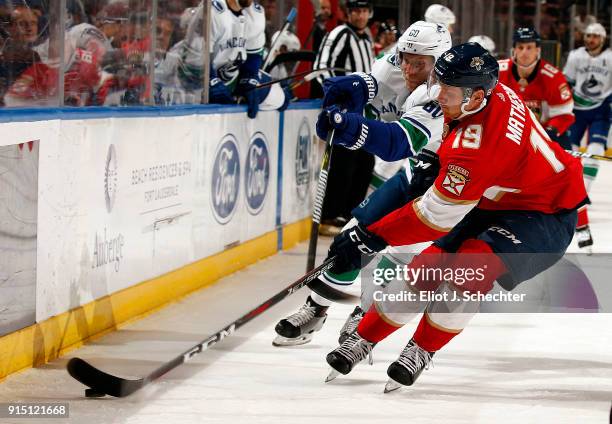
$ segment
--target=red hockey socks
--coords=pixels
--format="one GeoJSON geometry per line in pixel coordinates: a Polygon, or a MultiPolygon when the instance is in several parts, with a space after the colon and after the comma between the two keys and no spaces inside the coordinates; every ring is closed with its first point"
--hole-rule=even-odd
{"type": "Polygon", "coordinates": [[[371,342],[377,343],[384,339],[392,333],[400,328],[397,326],[387,322],[378,312],[374,304],[372,305],[359,324],[357,330],[358,334],[365,339],[371,342]]]}
{"type": "Polygon", "coordinates": [[[430,320],[426,312],[422,317],[414,334],[413,339],[421,348],[430,352],[436,352],[447,344],[453,338],[461,332],[461,330],[454,332],[436,327],[434,325],[430,320]]]}
{"type": "Polygon", "coordinates": [[[585,205],[578,209],[578,219],[576,227],[578,229],[585,227],[589,224],[589,220],[588,216],[587,205],[585,205]]]}

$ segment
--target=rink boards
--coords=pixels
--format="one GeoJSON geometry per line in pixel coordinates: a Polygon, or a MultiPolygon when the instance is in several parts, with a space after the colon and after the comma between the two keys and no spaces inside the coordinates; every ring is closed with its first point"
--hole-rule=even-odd
{"type": "Polygon", "coordinates": [[[1,120],[0,161],[3,183],[0,189],[0,266],[0,336],[0,374],[0,378],[29,365],[46,361],[92,336],[111,331],[119,324],[144,314],[307,237],[312,195],[318,164],[318,142],[313,130],[319,103],[311,102],[294,105],[285,112],[260,112],[256,120],[248,120],[243,107],[190,106],[166,108],[108,108],[4,111],[1,120]]]}

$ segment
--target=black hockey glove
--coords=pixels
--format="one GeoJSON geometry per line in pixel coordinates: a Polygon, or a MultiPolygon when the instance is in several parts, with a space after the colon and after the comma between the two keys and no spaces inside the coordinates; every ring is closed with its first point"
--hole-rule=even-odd
{"type": "Polygon", "coordinates": [[[340,274],[362,268],[368,264],[374,257],[379,252],[385,248],[388,244],[380,237],[372,233],[360,224],[345,230],[335,237],[328,251],[328,257],[336,256],[336,260],[334,266],[330,271],[335,274],[340,274]]]}
{"type": "Polygon", "coordinates": [[[422,149],[417,156],[410,159],[412,167],[412,178],[409,185],[410,189],[409,190],[411,200],[423,195],[434,183],[440,171],[440,167],[439,156],[434,152],[427,149],[422,149]]]}

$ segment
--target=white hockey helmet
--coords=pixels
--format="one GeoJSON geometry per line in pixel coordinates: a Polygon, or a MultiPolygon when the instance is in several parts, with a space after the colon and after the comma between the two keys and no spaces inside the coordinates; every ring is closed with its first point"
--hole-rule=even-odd
{"type": "Polygon", "coordinates": [[[587,26],[584,32],[585,35],[598,35],[605,39],[607,35],[605,29],[601,24],[596,22],[597,23],[592,23],[587,26]]]}
{"type": "Polygon", "coordinates": [[[479,44],[487,50],[490,52],[488,53],[494,54],[496,46],[495,45],[494,41],[489,37],[485,35],[476,35],[469,38],[468,42],[474,42],[479,44]]]}
{"type": "Polygon", "coordinates": [[[429,22],[442,24],[446,26],[452,25],[456,22],[456,18],[453,12],[448,7],[438,4],[431,4],[427,9],[424,16],[426,21],[429,22]]]}
{"type": "MultiPolygon", "coordinates": [[[[293,33],[287,30],[283,32],[283,33],[277,44],[277,49],[284,45],[287,49],[287,51],[297,51],[301,49],[301,44],[299,38],[293,33]]],[[[276,31],[271,38],[271,45],[275,45],[276,40],[279,35],[280,31],[276,31]]]]}
{"type": "Polygon", "coordinates": [[[439,58],[441,54],[448,50],[452,47],[452,42],[450,34],[447,28],[443,25],[429,22],[417,21],[410,26],[402,35],[397,42],[397,56],[396,60],[399,65],[400,61],[400,53],[406,53],[433,56],[434,62],[439,58]]]}

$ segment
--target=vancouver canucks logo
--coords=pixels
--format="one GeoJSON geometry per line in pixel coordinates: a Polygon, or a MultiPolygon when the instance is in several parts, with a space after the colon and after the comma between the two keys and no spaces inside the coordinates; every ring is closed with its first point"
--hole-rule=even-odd
{"type": "Polygon", "coordinates": [[[253,215],[257,214],[262,210],[269,183],[270,170],[269,157],[268,151],[264,135],[259,132],[252,137],[246,159],[245,172],[245,191],[248,211],[253,215]]]}
{"type": "Polygon", "coordinates": [[[596,80],[592,74],[589,79],[584,81],[581,86],[581,90],[584,94],[595,97],[601,95],[601,89],[593,90],[598,87],[599,83],[600,82],[596,80]]]}
{"type": "Polygon", "coordinates": [[[476,56],[478,57],[473,57],[470,64],[470,67],[474,68],[478,71],[480,71],[482,69],[482,65],[484,65],[484,61],[480,57],[476,56]]]}
{"type": "Polygon", "coordinates": [[[236,139],[232,134],[228,134],[220,141],[215,157],[212,174],[211,200],[214,217],[219,223],[224,224],[230,221],[236,209],[239,189],[240,177],[240,159],[236,139]]]}

